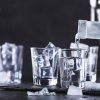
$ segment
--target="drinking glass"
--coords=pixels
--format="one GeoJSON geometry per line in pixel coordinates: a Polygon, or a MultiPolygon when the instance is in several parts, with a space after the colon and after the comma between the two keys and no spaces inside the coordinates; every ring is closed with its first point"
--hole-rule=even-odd
{"type": "Polygon", "coordinates": [[[23,46],[21,45],[16,46],[15,44],[7,43],[3,44],[0,48],[0,83],[3,84],[17,84],[21,83],[22,73],[23,56],[23,46]]]}
{"type": "Polygon", "coordinates": [[[51,85],[55,85],[57,84],[58,72],[58,68],[57,70],[58,66],[58,52],[57,48],[47,48],[49,49],[44,48],[32,47],[30,48],[31,52],[32,67],[33,71],[32,69],[33,77],[33,84],[36,85],[40,85],[44,86],[51,85]]]}
{"type": "Polygon", "coordinates": [[[59,63],[60,67],[60,81],[61,87],[67,87],[71,84],[72,84],[79,87],[83,88],[84,87],[84,83],[86,80],[86,70],[87,66],[88,62],[87,64],[88,58],[88,50],[82,49],[62,49],[62,51],[61,55],[59,59],[60,59],[59,63]]]}

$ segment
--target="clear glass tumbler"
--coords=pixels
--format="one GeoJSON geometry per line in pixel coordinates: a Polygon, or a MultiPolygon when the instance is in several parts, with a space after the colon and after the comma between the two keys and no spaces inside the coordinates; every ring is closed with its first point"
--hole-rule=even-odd
{"type": "Polygon", "coordinates": [[[58,49],[56,48],[47,48],[49,49],[44,48],[33,47],[29,48],[31,49],[31,56],[32,62],[32,66],[33,72],[32,70],[33,74],[33,84],[36,85],[40,85],[44,86],[51,85],[55,85],[57,84],[58,72],[58,68],[57,70],[58,66],[58,49]]]}
{"type": "Polygon", "coordinates": [[[59,59],[60,61],[59,60],[60,64],[59,62],[60,68],[60,81],[61,87],[67,87],[71,84],[72,84],[79,87],[83,88],[84,87],[84,83],[86,80],[86,70],[88,63],[87,64],[88,58],[88,51],[84,49],[62,49],[62,51],[61,55],[59,59]]]}
{"type": "Polygon", "coordinates": [[[0,84],[17,84],[21,83],[22,73],[23,56],[23,46],[21,45],[16,46],[15,44],[7,43],[3,44],[0,48],[0,84]]]}

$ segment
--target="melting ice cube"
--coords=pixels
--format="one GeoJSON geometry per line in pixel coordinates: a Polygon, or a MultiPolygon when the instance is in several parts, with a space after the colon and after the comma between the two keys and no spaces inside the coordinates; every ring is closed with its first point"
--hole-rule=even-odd
{"type": "Polygon", "coordinates": [[[45,86],[42,90],[35,92],[29,92],[28,90],[27,94],[28,96],[37,95],[55,95],[57,93],[53,92],[49,92],[47,88],[45,86]]]}
{"type": "Polygon", "coordinates": [[[67,95],[82,95],[82,91],[81,88],[71,85],[71,87],[70,85],[67,93],[67,95]]]}

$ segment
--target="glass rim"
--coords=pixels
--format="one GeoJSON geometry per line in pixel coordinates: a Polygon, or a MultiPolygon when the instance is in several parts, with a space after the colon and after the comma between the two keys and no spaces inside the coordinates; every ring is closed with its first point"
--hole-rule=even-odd
{"type": "Polygon", "coordinates": [[[68,57],[58,57],[61,59],[73,59],[77,58],[80,59],[82,57],[75,57],[72,56],[68,57]]]}
{"type": "MultiPolygon", "coordinates": [[[[45,49],[47,47],[30,47],[30,49],[34,49],[32,48],[39,49],[45,49]]],[[[62,48],[56,47],[51,47],[53,48],[48,48],[50,49],[55,48],[60,49],[62,48]]]]}
{"type": "MultiPolygon", "coordinates": [[[[62,50],[87,50],[89,49],[85,49],[83,48],[84,49],[80,48],[79,49],[77,48],[64,48],[54,47],[62,50]]],[[[41,49],[45,49],[45,47],[30,47],[30,49],[33,48],[41,49]]]]}
{"type": "Polygon", "coordinates": [[[30,49],[39,49],[44,50],[46,48],[40,47],[30,47],[30,49]]]}
{"type": "Polygon", "coordinates": [[[60,49],[66,51],[70,51],[73,50],[71,51],[82,50],[89,50],[89,48],[86,49],[82,48],[62,48],[64,49],[60,49]]]}

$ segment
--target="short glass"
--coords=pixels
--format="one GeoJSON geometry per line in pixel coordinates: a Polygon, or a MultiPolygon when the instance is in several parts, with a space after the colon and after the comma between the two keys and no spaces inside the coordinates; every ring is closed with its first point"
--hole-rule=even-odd
{"type": "Polygon", "coordinates": [[[86,80],[86,69],[88,65],[87,60],[88,62],[88,50],[82,49],[62,49],[62,52],[60,57],[59,60],[60,64],[59,62],[60,68],[60,81],[61,87],[67,87],[65,88],[70,87],[68,86],[72,84],[81,88],[84,88],[84,83],[86,80]]]}
{"type": "Polygon", "coordinates": [[[14,84],[19,84],[21,83],[22,73],[23,56],[23,46],[21,45],[16,46],[16,45],[8,43],[6,43],[0,47],[0,84],[5,84],[3,85],[8,84],[12,84],[16,85],[14,84]]]}
{"type": "Polygon", "coordinates": [[[57,84],[58,74],[58,68],[57,70],[58,66],[58,52],[57,48],[52,48],[54,49],[50,48],[49,49],[34,47],[32,47],[30,48],[31,52],[32,67],[33,71],[32,69],[33,80],[33,84],[36,85],[40,85],[44,86],[51,85],[55,85],[57,84]]]}

